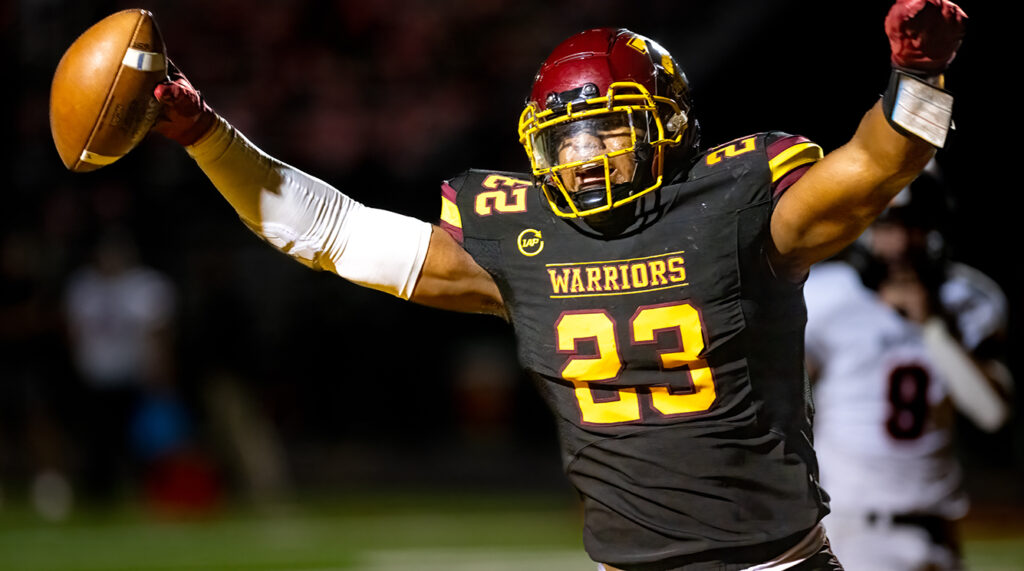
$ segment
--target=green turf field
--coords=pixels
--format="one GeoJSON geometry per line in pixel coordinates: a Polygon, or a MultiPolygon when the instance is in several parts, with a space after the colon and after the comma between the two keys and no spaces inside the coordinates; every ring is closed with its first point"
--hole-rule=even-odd
{"type": "Polygon", "coordinates": [[[67,523],[44,523],[27,510],[0,510],[0,569],[25,571],[46,570],[316,570],[347,569],[382,571],[403,569],[500,570],[507,569],[594,570],[582,551],[579,536],[579,515],[563,498],[435,496],[390,496],[312,500],[260,510],[235,510],[193,521],[159,520],[138,511],[76,513],[67,523]]]}
{"type": "MultiPolygon", "coordinates": [[[[0,569],[13,571],[188,570],[342,570],[387,571],[397,570],[502,571],[594,571],[595,567],[581,551],[579,513],[567,499],[535,496],[503,497],[378,495],[360,498],[308,500],[264,510],[228,510],[200,520],[184,521],[159,520],[130,508],[113,512],[77,512],[68,521],[57,524],[42,522],[30,511],[9,506],[0,511],[0,569]]],[[[1024,571],[1024,538],[1001,525],[998,532],[978,528],[969,534],[966,552],[971,569],[982,571],[1024,571]]]]}

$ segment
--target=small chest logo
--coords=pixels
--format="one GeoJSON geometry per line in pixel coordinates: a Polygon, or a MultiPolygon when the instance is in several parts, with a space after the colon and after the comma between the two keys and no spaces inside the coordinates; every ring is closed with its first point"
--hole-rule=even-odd
{"type": "Polygon", "coordinates": [[[527,257],[531,257],[540,253],[545,245],[540,231],[533,229],[526,229],[519,234],[517,238],[517,247],[520,253],[527,257]]]}

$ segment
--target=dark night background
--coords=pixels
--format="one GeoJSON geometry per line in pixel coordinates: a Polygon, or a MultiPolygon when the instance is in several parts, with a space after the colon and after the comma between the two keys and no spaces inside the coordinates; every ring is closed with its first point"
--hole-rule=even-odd
{"type": "MultiPolygon", "coordinates": [[[[690,78],[706,145],[772,129],[805,135],[830,150],[845,142],[888,81],[888,45],[881,26],[890,2],[722,1],[575,2],[478,0],[344,2],[198,1],[85,2],[25,0],[4,3],[0,15],[5,54],[4,173],[1,238],[35,261],[28,280],[43,308],[29,336],[11,319],[0,331],[0,356],[18,362],[38,386],[31,404],[51,415],[64,451],[88,428],[90,411],[82,411],[62,329],[60,302],[68,274],[88,260],[90,245],[105,227],[129,227],[139,244],[142,261],[170,276],[178,290],[174,379],[191,418],[191,437],[231,489],[242,478],[230,468],[230,445],[216,435],[207,391],[209,380],[229,378],[271,425],[281,444],[290,485],[300,489],[355,485],[559,488],[562,484],[552,419],[512,363],[510,332],[500,320],[418,307],[307,269],[274,251],[250,234],[182,150],[154,136],[118,162],[88,175],[65,172],[50,138],[47,111],[50,78],[64,49],[92,23],[121,8],[144,7],[154,11],[170,55],[217,110],[267,152],[326,180],[366,204],[434,221],[439,213],[439,182],[469,167],[522,170],[528,166],[516,136],[516,122],[536,67],[561,39],[588,27],[618,25],[652,37],[669,49],[690,78]],[[479,375],[513,379],[488,385],[479,375]]],[[[956,132],[938,158],[957,206],[946,236],[957,258],[986,272],[1004,288],[1011,305],[1010,367],[1022,377],[1021,294],[1013,188],[1008,176],[1015,150],[1005,55],[998,47],[1005,17],[997,3],[963,1],[970,18],[968,35],[947,81],[956,98],[956,132]]],[[[993,436],[965,427],[961,437],[971,491],[980,502],[1024,503],[1024,425],[1018,420],[993,436]]],[[[29,449],[0,436],[0,484],[15,486],[35,469],[29,449]]],[[[7,390],[1,405],[9,434],[17,434],[24,407],[17,391],[7,390]]],[[[59,459],[73,473],[76,459],[69,451],[59,459]]]]}

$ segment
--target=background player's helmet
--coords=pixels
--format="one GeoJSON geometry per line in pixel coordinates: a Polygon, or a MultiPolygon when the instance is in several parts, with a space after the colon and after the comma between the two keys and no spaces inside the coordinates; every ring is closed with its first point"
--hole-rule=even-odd
{"type": "Polygon", "coordinates": [[[624,29],[600,28],[576,34],[560,44],[540,67],[519,123],[519,134],[530,161],[532,169],[555,213],[563,217],[583,217],[617,208],[659,188],[674,168],[680,168],[698,143],[699,129],[690,115],[691,107],[688,80],[670,54],[653,40],[624,29]],[[585,133],[600,134],[611,130],[622,135],[614,145],[592,145],[592,151],[565,153],[566,141],[585,133]],[[633,159],[636,167],[626,181],[616,167],[625,159],[633,159]]]}
{"type": "Polygon", "coordinates": [[[912,269],[917,277],[930,293],[937,296],[939,287],[945,282],[949,253],[944,233],[951,229],[955,202],[938,164],[933,158],[919,176],[892,199],[887,207],[858,239],[854,247],[846,255],[848,261],[860,271],[862,279],[869,288],[876,289],[888,278],[892,267],[906,267],[912,269]]]}

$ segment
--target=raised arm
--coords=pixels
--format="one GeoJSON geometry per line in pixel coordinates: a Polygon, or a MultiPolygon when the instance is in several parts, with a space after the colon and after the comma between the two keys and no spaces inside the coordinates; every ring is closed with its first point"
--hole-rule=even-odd
{"type": "Polygon", "coordinates": [[[503,303],[494,280],[446,233],[437,227],[403,215],[362,205],[323,181],[265,154],[214,112],[179,70],[173,67],[168,81],[156,87],[155,95],[164,105],[163,116],[153,130],[183,145],[248,228],[276,248],[311,268],[331,271],[355,283],[425,305],[450,310],[504,315],[503,303]]]}
{"type": "Polygon", "coordinates": [[[942,144],[949,124],[950,95],[940,89],[945,68],[952,60],[959,46],[966,15],[954,4],[945,0],[897,0],[886,20],[886,30],[893,50],[894,78],[882,100],[865,115],[851,140],[816,163],[780,198],[771,222],[771,259],[777,273],[791,279],[803,278],[811,264],[831,256],[856,239],[885,208],[896,193],[915,178],[942,144]]]}
{"type": "Polygon", "coordinates": [[[876,104],[864,117],[853,138],[845,145],[831,152],[809,169],[780,199],[771,220],[771,235],[775,251],[772,256],[773,265],[780,273],[793,278],[803,277],[810,265],[836,253],[857,238],[885,208],[896,193],[914,179],[934,153],[934,148],[924,141],[899,134],[887,123],[880,104],[876,104]]]}

